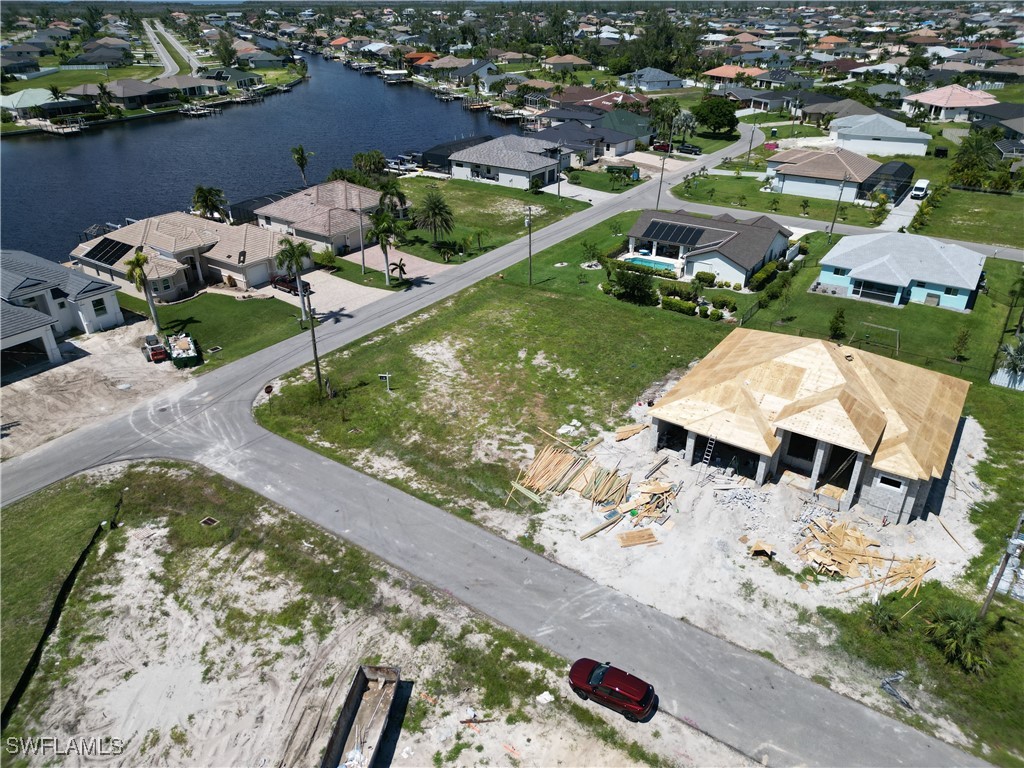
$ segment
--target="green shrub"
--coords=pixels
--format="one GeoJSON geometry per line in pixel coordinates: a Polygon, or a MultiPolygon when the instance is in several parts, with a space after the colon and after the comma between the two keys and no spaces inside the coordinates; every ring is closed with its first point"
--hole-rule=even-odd
{"type": "Polygon", "coordinates": [[[926,636],[939,648],[949,663],[957,664],[967,673],[978,673],[984,671],[990,662],[984,644],[990,631],[983,619],[979,618],[974,606],[966,603],[954,603],[950,602],[939,607],[925,629],[926,636]]]}
{"type": "Polygon", "coordinates": [[[800,255],[807,255],[809,252],[809,247],[808,243],[803,240],[799,241],[799,246],[798,251],[800,255]]]}
{"type": "Polygon", "coordinates": [[[701,285],[708,286],[714,285],[716,281],[716,276],[714,273],[705,271],[699,271],[694,275],[693,280],[701,285]]]}
{"type": "Polygon", "coordinates": [[[577,185],[582,182],[582,176],[578,173],[574,173],[569,175],[569,182],[572,184],[577,185]]]}
{"type": "Polygon", "coordinates": [[[699,308],[699,316],[703,318],[708,318],[709,314],[709,310],[707,305],[701,305],[699,308]]]}
{"type": "Polygon", "coordinates": [[[12,112],[6,109],[0,109],[0,123],[8,124],[15,122],[15,118],[12,112]]]}
{"type": "Polygon", "coordinates": [[[777,262],[773,260],[769,262],[750,279],[749,284],[750,288],[755,291],[759,291],[775,277],[777,270],[777,262]]]}
{"type": "Polygon", "coordinates": [[[663,283],[660,287],[660,291],[663,297],[673,297],[687,301],[696,302],[697,291],[694,285],[674,281],[669,283],[663,283]]]}
{"type": "Polygon", "coordinates": [[[732,285],[733,290],[737,291],[741,291],[743,287],[741,282],[737,282],[732,285]]]}
{"type": "Polygon", "coordinates": [[[684,301],[680,299],[665,296],[662,300],[662,308],[671,311],[686,315],[693,316],[696,312],[696,304],[690,301],[684,301]]]}
{"type": "Polygon", "coordinates": [[[709,314],[709,319],[712,321],[720,321],[724,316],[723,312],[719,309],[713,309],[709,314]]]}
{"type": "Polygon", "coordinates": [[[616,270],[612,277],[612,295],[621,300],[642,306],[653,306],[659,302],[652,275],[648,273],[639,272],[629,269],[620,268],[616,270]]]}
{"type": "Polygon", "coordinates": [[[676,276],[674,270],[653,268],[645,265],[632,263],[625,261],[615,261],[615,268],[620,271],[626,271],[646,275],[675,279],[676,276]]]}

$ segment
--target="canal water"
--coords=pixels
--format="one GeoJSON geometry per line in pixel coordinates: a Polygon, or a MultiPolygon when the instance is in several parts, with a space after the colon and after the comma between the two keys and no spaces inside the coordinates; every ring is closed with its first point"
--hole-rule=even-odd
{"type": "Polygon", "coordinates": [[[336,62],[307,55],[311,78],[286,94],[273,95],[260,104],[229,106],[220,115],[198,119],[168,117],[107,126],[75,137],[40,135],[0,140],[0,242],[4,248],[25,250],[60,262],[78,244],[80,233],[92,224],[117,223],[174,210],[187,210],[196,185],[221,188],[230,202],[301,186],[301,177],[289,149],[301,143],[312,156],[306,171],[309,183],[323,182],[334,167],[350,167],[353,154],[378,149],[388,156],[416,151],[465,136],[519,132],[517,127],[462,108],[461,102],[439,102],[428,90],[408,84],[386,85],[378,77],[360,74],[336,62]]]}

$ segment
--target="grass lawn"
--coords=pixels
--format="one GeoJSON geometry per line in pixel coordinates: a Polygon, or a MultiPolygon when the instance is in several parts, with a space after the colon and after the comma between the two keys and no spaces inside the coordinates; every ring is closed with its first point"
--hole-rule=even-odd
{"type": "Polygon", "coordinates": [[[191,69],[187,61],[171,43],[166,35],[157,30],[154,30],[155,34],[171,57],[178,68],[177,74],[190,75],[191,69]]]}
{"type": "Polygon", "coordinates": [[[1024,103],[1024,83],[1014,83],[1012,84],[1007,84],[1001,89],[996,89],[987,92],[999,100],[999,102],[1008,103],[1024,103]]]}
{"type": "Polygon", "coordinates": [[[117,497],[82,492],[71,500],[53,488],[34,494],[32,503],[5,504],[0,523],[0,591],[3,607],[0,629],[3,640],[3,658],[0,695],[6,701],[29,659],[43,631],[59,589],[99,523],[111,517],[117,497]]]}
{"type": "Polygon", "coordinates": [[[733,144],[739,140],[740,136],[738,132],[734,133],[723,134],[711,133],[707,131],[699,131],[688,136],[687,142],[695,145],[701,147],[704,154],[709,154],[720,150],[733,144]]]}
{"type": "Polygon", "coordinates": [[[569,176],[575,185],[602,192],[619,193],[635,186],[640,182],[634,182],[620,174],[616,174],[575,169],[569,172],[569,176]]]}
{"type": "MultiPolygon", "coordinates": [[[[914,179],[928,178],[933,185],[938,184],[945,181],[954,150],[951,149],[949,158],[937,158],[932,154],[924,156],[869,156],[875,160],[882,163],[892,161],[903,161],[915,168],[914,179]]],[[[933,139],[930,147],[936,142],[949,143],[944,139],[933,139]]]]}
{"type": "Polygon", "coordinates": [[[447,249],[456,255],[464,251],[470,256],[492,250],[527,234],[525,215],[527,206],[532,207],[534,231],[590,206],[586,203],[564,197],[560,200],[553,194],[544,193],[537,195],[525,190],[510,189],[491,184],[458,180],[441,181],[429,178],[401,179],[401,184],[413,208],[421,202],[429,191],[435,190],[441,193],[454,213],[455,227],[453,233],[439,234],[437,243],[433,243],[431,231],[410,227],[397,247],[406,252],[435,261],[442,261],[441,252],[447,249]]]}
{"type": "MultiPolygon", "coordinates": [[[[893,335],[862,324],[867,323],[898,329],[900,333],[900,360],[977,382],[987,382],[991,361],[1003,337],[1009,308],[1007,293],[1013,274],[1019,274],[1019,266],[1006,260],[990,259],[986,262],[991,292],[979,296],[973,311],[965,314],[914,304],[898,308],[856,300],[809,293],[807,289],[817,279],[820,270],[816,267],[805,267],[794,277],[789,304],[784,306],[778,301],[759,312],[747,323],[748,327],[827,338],[831,319],[838,307],[845,311],[847,338],[862,339],[869,333],[876,342],[863,346],[865,350],[889,355],[889,347],[882,344],[894,345],[893,335]],[[962,362],[952,362],[952,344],[960,328],[969,328],[971,337],[962,362]]],[[[822,233],[810,236],[817,242],[825,238],[822,233]]]]}
{"type": "Polygon", "coordinates": [[[159,66],[146,66],[139,65],[103,70],[73,70],[63,71],[30,80],[16,80],[4,85],[12,93],[29,88],[40,88],[47,89],[52,85],[56,85],[63,90],[83,84],[96,84],[123,78],[145,79],[154,77],[162,71],[159,66]]]}
{"type": "Polygon", "coordinates": [[[1017,195],[1004,195],[956,190],[951,190],[937,206],[927,225],[918,230],[918,234],[1021,248],[1024,247],[1024,197],[1017,195]]]}
{"type": "MultiPolygon", "coordinates": [[[[186,302],[170,305],[158,305],[157,310],[163,334],[189,333],[195,338],[203,352],[204,364],[195,370],[199,373],[204,373],[253,353],[299,333],[300,329],[297,321],[299,309],[276,299],[256,299],[240,301],[231,296],[208,293],[186,302]],[[206,351],[215,346],[221,346],[223,350],[211,354],[206,351]]],[[[119,292],[118,297],[121,307],[147,317],[150,313],[144,300],[119,292]]]]}
{"type": "MultiPolygon", "coordinates": [[[[734,205],[742,194],[746,199],[745,206],[735,206],[741,210],[759,211],[792,216],[801,216],[803,212],[801,205],[802,197],[791,195],[761,192],[761,179],[751,177],[709,176],[691,181],[689,192],[685,191],[685,183],[673,187],[672,194],[680,199],[716,205],[734,205]],[[777,212],[771,209],[773,199],[779,202],[777,212]]],[[[861,226],[872,226],[868,207],[845,203],[840,212],[840,222],[861,226]]],[[[831,221],[836,209],[835,201],[808,198],[808,219],[822,221],[831,221]]]]}

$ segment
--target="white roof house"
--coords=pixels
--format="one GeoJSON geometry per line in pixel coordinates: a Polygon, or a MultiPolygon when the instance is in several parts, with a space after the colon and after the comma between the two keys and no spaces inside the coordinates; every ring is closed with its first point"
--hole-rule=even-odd
{"type": "Polygon", "coordinates": [[[836,287],[838,295],[867,299],[900,305],[907,303],[921,303],[962,311],[972,308],[981,276],[985,257],[979,253],[964,247],[927,237],[902,233],[877,233],[843,238],[822,260],[820,282],[823,287],[836,287]]]}
{"type": "Polygon", "coordinates": [[[539,178],[543,184],[553,183],[559,170],[565,166],[569,151],[562,147],[556,142],[521,136],[508,135],[455,152],[450,157],[452,178],[492,182],[519,189],[529,189],[532,178],[539,178]]]}
{"type": "Polygon", "coordinates": [[[830,139],[836,143],[838,147],[864,155],[925,155],[932,136],[916,128],[910,128],[897,120],[876,114],[874,115],[855,115],[834,119],[830,124],[830,139]]]}

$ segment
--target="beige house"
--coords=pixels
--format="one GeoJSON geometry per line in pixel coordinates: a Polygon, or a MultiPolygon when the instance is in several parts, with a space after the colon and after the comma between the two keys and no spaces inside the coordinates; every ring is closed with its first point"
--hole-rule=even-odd
{"type": "Polygon", "coordinates": [[[709,468],[729,469],[762,483],[783,473],[822,503],[845,510],[857,502],[895,520],[921,514],[933,481],[943,477],[970,383],[949,376],[827,341],[739,328],[733,331],[652,408],[654,447],[666,446],[678,450],[691,464],[707,460],[709,468]]]}
{"type": "Polygon", "coordinates": [[[174,212],[140,220],[82,243],[71,252],[72,265],[84,272],[122,281],[126,281],[127,263],[140,248],[149,258],[145,270],[154,299],[173,301],[187,296],[209,284],[226,283],[229,287],[250,288],[265,284],[278,272],[275,261],[284,235],[249,224],[233,226],[180,212],[174,212]]]}
{"type": "Polygon", "coordinates": [[[570,72],[579,69],[586,69],[591,67],[591,62],[574,55],[571,54],[567,55],[553,56],[545,59],[541,62],[541,66],[546,70],[553,72],[569,71],[570,72]]]}
{"type": "Polygon", "coordinates": [[[361,246],[362,239],[372,226],[367,216],[380,205],[380,195],[378,191],[358,186],[345,181],[333,181],[311,187],[255,210],[259,226],[292,237],[302,238],[322,248],[329,248],[335,253],[345,253],[361,246]]]}

